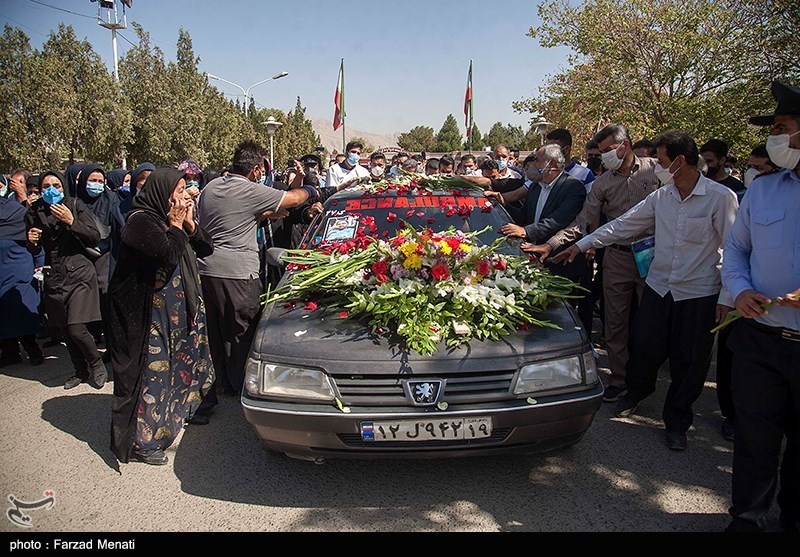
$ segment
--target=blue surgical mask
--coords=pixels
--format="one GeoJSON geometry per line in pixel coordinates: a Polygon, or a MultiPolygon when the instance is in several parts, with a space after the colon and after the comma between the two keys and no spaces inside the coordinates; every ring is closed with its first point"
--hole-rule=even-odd
{"type": "Polygon", "coordinates": [[[504,171],[506,170],[508,165],[507,160],[502,159],[498,159],[496,162],[497,162],[499,171],[503,172],[504,171]]]}
{"type": "Polygon", "coordinates": [[[51,205],[56,204],[63,200],[64,196],[63,192],[57,188],[53,186],[48,186],[42,193],[42,199],[47,203],[51,205]]]}
{"type": "Polygon", "coordinates": [[[99,197],[103,192],[105,188],[104,183],[100,182],[87,182],[86,186],[86,190],[88,195],[94,198],[99,197]]]}
{"type": "Polygon", "coordinates": [[[353,153],[349,153],[347,157],[347,161],[350,166],[357,166],[360,160],[360,155],[353,153]]]}
{"type": "Polygon", "coordinates": [[[186,187],[195,187],[199,188],[199,182],[194,180],[186,182],[186,187]]]}
{"type": "Polygon", "coordinates": [[[258,179],[257,183],[261,185],[265,185],[266,183],[266,174],[262,174],[260,178],[258,179]]]}
{"type": "Polygon", "coordinates": [[[124,184],[119,188],[121,191],[129,193],[131,189],[129,182],[128,184],[124,184]]]}

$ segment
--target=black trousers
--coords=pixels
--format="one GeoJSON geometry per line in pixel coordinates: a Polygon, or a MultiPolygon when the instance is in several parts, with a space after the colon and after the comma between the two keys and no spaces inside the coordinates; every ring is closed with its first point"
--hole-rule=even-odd
{"type": "Polygon", "coordinates": [[[658,368],[669,358],[671,382],[664,405],[662,416],[667,430],[686,432],[693,422],[692,404],[700,397],[709,368],[714,337],[710,332],[715,323],[717,295],[675,302],[669,292],[662,298],[646,284],[632,332],[630,357],[626,367],[626,386],[628,390],[627,398],[638,402],[655,392],[658,368]]]}
{"type": "MultiPolygon", "coordinates": [[[[227,279],[202,276],[201,282],[206,309],[207,324],[209,335],[209,346],[216,373],[216,381],[222,389],[241,392],[243,386],[246,361],[261,311],[260,296],[260,282],[259,278],[245,279],[227,279]]],[[[212,387],[204,402],[205,406],[216,404],[216,390],[212,387]]]]}
{"type": "Polygon", "coordinates": [[[29,358],[39,356],[43,353],[36,342],[36,335],[32,334],[19,337],[0,340],[0,349],[3,359],[15,359],[21,357],[20,348],[20,344],[23,346],[29,358]]]}
{"type": "Polygon", "coordinates": [[[772,502],[777,485],[780,454],[784,436],[787,442],[780,468],[780,489],[778,503],[785,518],[796,520],[800,519],[800,342],[782,339],[780,335],[759,329],[751,320],[741,319],[732,333],[728,343],[734,355],[732,389],[736,413],[731,512],[734,522],[763,530],[766,526],[765,517],[772,502]]]}
{"type": "Polygon", "coordinates": [[[89,370],[94,370],[97,366],[102,365],[101,356],[97,349],[94,338],[88,329],[86,324],[70,324],[61,331],[66,343],[69,354],[75,370],[75,375],[84,380],[89,379],[89,370]]]}
{"type": "Polygon", "coordinates": [[[733,357],[733,353],[727,344],[730,336],[732,332],[737,325],[736,321],[718,332],[717,347],[717,361],[716,372],[717,398],[722,416],[730,420],[735,420],[735,409],[731,387],[733,357]]]}

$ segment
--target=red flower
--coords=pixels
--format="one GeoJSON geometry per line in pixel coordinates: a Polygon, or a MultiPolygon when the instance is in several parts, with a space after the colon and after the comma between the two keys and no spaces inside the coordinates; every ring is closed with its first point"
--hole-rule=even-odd
{"type": "Polygon", "coordinates": [[[528,324],[521,324],[517,326],[517,329],[523,331],[527,331],[529,328],[528,324]]]}
{"type": "Polygon", "coordinates": [[[468,216],[471,214],[472,208],[467,206],[462,206],[458,208],[457,213],[461,216],[468,216]]]}
{"type": "Polygon", "coordinates": [[[491,203],[487,201],[483,201],[485,202],[481,205],[482,211],[483,213],[487,213],[491,212],[492,208],[493,207],[491,203]]]}
{"type": "Polygon", "coordinates": [[[318,309],[318,304],[312,301],[309,301],[304,307],[303,309],[306,310],[310,311],[314,311],[318,309]]]}
{"type": "Polygon", "coordinates": [[[349,316],[349,312],[347,311],[341,311],[339,314],[339,318],[343,319],[348,317],[349,316]]]}
{"type": "Polygon", "coordinates": [[[462,192],[459,190],[451,190],[451,194],[456,197],[462,196],[462,192]]]}
{"type": "Polygon", "coordinates": [[[486,276],[490,273],[490,267],[488,261],[484,260],[480,260],[477,265],[477,269],[479,274],[486,276]]]}
{"type": "Polygon", "coordinates": [[[493,265],[494,269],[503,271],[507,269],[507,264],[505,260],[501,258],[498,258],[493,261],[493,265]]]}
{"type": "Polygon", "coordinates": [[[393,223],[397,217],[397,216],[395,213],[389,212],[386,219],[388,223],[393,223]]]}
{"type": "Polygon", "coordinates": [[[540,262],[540,261],[539,257],[535,254],[530,254],[529,257],[529,261],[534,262],[540,262]]]}
{"type": "Polygon", "coordinates": [[[296,304],[293,302],[287,302],[283,304],[283,308],[284,307],[288,309],[294,309],[294,308],[296,304]]]}
{"type": "Polygon", "coordinates": [[[431,273],[434,279],[438,281],[444,280],[450,278],[450,274],[449,269],[446,264],[442,263],[436,263],[431,269],[431,273]]]}
{"type": "Polygon", "coordinates": [[[415,211],[413,209],[409,209],[406,213],[406,217],[409,218],[413,216],[414,216],[415,211]]]}
{"type": "Polygon", "coordinates": [[[456,210],[454,208],[450,207],[448,207],[445,214],[446,214],[447,217],[451,217],[456,214],[456,210]]]}
{"type": "Polygon", "coordinates": [[[435,219],[431,217],[427,219],[428,224],[433,224],[435,221],[435,219]]]}
{"type": "Polygon", "coordinates": [[[380,260],[373,263],[371,268],[373,273],[376,275],[381,274],[385,274],[387,270],[388,266],[386,260],[380,260]]]}
{"type": "Polygon", "coordinates": [[[383,237],[385,238],[388,237],[388,231],[383,231],[382,236],[383,237]]]}
{"type": "Polygon", "coordinates": [[[421,212],[417,212],[416,215],[417,217],[421,218],[425,216],[425,213],[420,211],[421,212]]]}
{"type": "Polygon", "coordinates": [[[445,239],[445,241],[450,247],[453,251],[459,250],[460,242],[457,238],[449,237],[445,239]]]}

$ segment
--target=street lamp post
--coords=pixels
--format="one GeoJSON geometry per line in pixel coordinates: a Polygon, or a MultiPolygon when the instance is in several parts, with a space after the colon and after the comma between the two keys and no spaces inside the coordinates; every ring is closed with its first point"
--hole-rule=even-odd
{"type": "Polygon", "coordinates": [[[244,101],[245,105],[245,116],[249,116],[249,96],[250,90],[269,81],[281,78],[287,76],[289,72],[283,71],[271,77],[258,82],[245,89],[241,86],[237,84],[205,71],[205,75],[210,79],[218,80],[238,88],[243,92],[245,99],[244,101]]]}
{"type": "Polygon", "coordinates": [[[535,131],[540,137],[540,145],[544,144],[547,126],[554,125],[541,116],[539,116],[538,120],[532,125],[535,127],[535,131]]]}
{"type": "Polygon", "coordinates": [[[274,134],[283,124],[275,120],[274,116],[269,116],[267,120],[261,123],[266,127],[269,136],[270,142],[270,163],[273,167],[275,166],[274,162],[273,139],[274,134]]]}

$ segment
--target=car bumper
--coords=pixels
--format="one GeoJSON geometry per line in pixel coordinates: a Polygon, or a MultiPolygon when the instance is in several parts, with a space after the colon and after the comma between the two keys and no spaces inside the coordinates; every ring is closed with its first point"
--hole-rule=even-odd
{"type": "Polygon", "coordinates": [[[594,388],[570,394],[539,398],[534,406],[524,400],[484,405],[463,410],[452,407],[444,412],[416,409],[358,408],[347,414],[327,406],[281,404],[242,396],[242,403],[245,417],[255,430],[265,448],[302,458],[443,458],[457,456],[474,456],[508,452],[544,452],[573,444],[578,441],[589,427],[602,401],[603,387],[599,382],[594,388]],[[362,421],[469,417],[488,416],[492,418],[493,433],[490,438],[468,441],[380,442],[362,441],[360,433],[362,421]]]}

